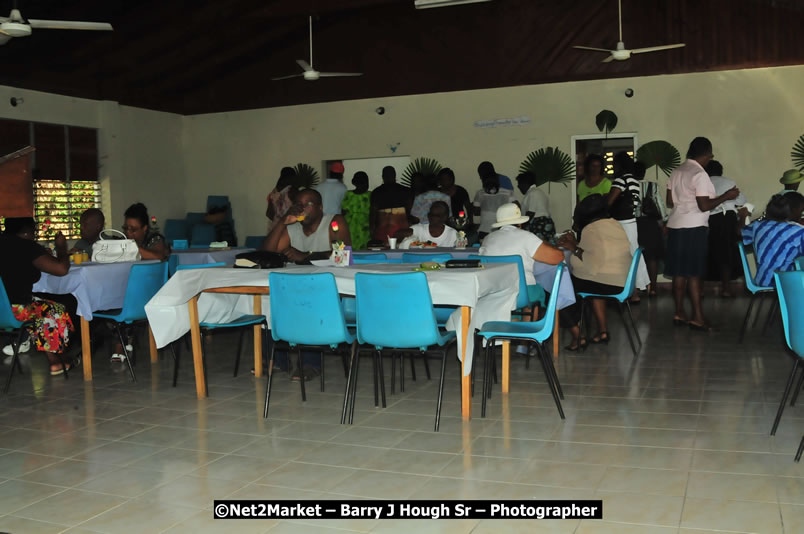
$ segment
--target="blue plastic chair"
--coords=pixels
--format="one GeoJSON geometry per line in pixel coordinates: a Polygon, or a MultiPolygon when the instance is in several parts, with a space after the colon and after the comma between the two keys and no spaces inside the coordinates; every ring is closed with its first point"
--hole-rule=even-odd
{"type": "Polygon", "coordinates": [[[563,263],[557,266],[555,275],[547,305],[546,312],[542,319],[532,322],[524,322],[492,321],[483,324],[477,336],[485,339],[486,343],[483,382],[483,394],[481,416],[485,418],[486,400],[491,394],[490,370],[494,364],[493,355],[494,341],[516,341],[535,342],[538,354],[549,386],[561,418],[565,418],[560,400],[564,398],[562,390],[551,358],[546,353],[542,344],[552,335],[562,274],[565,267],[563,263]]]}
{"type": "Polygon", "coordinates": [[[266,236],[261,236],[246,236],[245,247],[247,248],[260,249],[264,240],[266,236]]]}
{"type": "MultiPolygon", "coordinates": [[[[802,305],[804,301],[804,271],[793,271],[789,272],[776,272],[774,276],[784,329],[786,344],[794,356],[793,367],[785,388],[770,435],[775,435],[779,423],[796,373],[800,367],[804,366],[804,309],[802,305]]],[[[802,437],[795,459],[798,463],[804,450],[804,437],[802,437]]],[[[804,371],[796,385],[793,405],[804,380],[804,371]]]]}
{"type": "Polygon", "coordinates": [[[387,255],[383,253],[377,253],[373,254],[353,254],[352,257],[353,264],[357,265],[361,264],[384,263],[388,261],[387,255]]]}
{"type": "MultiPolygon", "coordinates": [[[[356,273],[355,279],[357,310],[357,337],[360,344],[373,345],[381,363],[381,352],[385,349],[396,351],[413,351],[423,354],[435,346],[442,357],[436,410],[435,431],[439,431],[446,361],[447,345],[457,339],[454,331],[443,332],[438,328],[426,275],[420,272],[393,274],[356,273]],[[393,313],[389,313],[388,302],[394,303],[393,313]]],[[[350,423],[354,417],[355,382],[358,370],[356,365],[354,372],[350,423]]]]}
{"type": "Polygon", "coordinates": [[[129,276],[122,309],[97,312],[92,315],[96,319],[100,319],[114,322],[117,335],[125,353],[127,365],[133,381],[137,382],[130,356],[126,348],[126,344],[120,328],[121,324],[131,325],[135,323],[148,322],[144,307],[167,281],[168,267],[167,261],[159,263],[139,264],[132,265],[129,276]]]}
{"type": "MultiPolygon", "coordinates": [[[[762,302],[765,296],[774,292],[774,287],[765,286],[761,286],[756,283],[754,276],[751,271],[748,261],[746,247],[742,242],[738,242],[738,248],[743,270],[744,278],[746,287],[751,294],[749,304],[738,339],[739,343],[743,342],[754,303],[758,295],[760,300],[753,326],[755,326],[757,320],[761,313],[762,302]]],[[[772,307],[771,314],[775,308],[776,307],[772,307]]],[[[769,315],[768,323],[772,317],[769,315]]]]}
{"type": "Polygon", "coordinates": [[[215,240],[216,234],[214,225],[206,224],[195,224],[192,229],[190,244],[191,248],[208,248],[211,242],[215,240]]]}
{"type": "Polygon", "coordinates": [[[452,259],[452,255],[449,253],[403,253],[401,263],[418,263],[431,262],[444,263],[452,259]]]}
{"type": "Polygon", "coordinates": [[[189,247],[189,241],[186,239],[176,239],[172,240],[171,245],[173,250],[187,250],[189,247]]]}
{"type": "Polygon", "coordinates": [[[183,219],[166,219],[164,226],[164,237],[169,244],[175,240],[186,240],[189,236],[187,221],[183,219]]]}
{"type": "MultiPolygon", "coordinates": [[[[244,314],[230,321],[223,323],[201,322],[198,324],[202,331],[229,328],[241,328],[236,355],[233,376],[236,377],[238,373],[244,339],[244,335],[247,327],[263,324],[267,326],[267,320],[264,315],[244,314]]],[[[226,267],[226,262],[218,262],[209,264],[198,264],[178,265],[177,271],[226,267]]],[[[173,386],[176,388],[179,369],[179,356],[180,352],[174,350],[174,363],[173,386]]],[[[267,333],[263,330],[263,335],[267,338],[267,333]]]]}
{"type": "MultiPolygon", "coordinates": [[[[19,360],[19,347],[24,340],[27,334],[26,328],[34,322],[32,321],[20,321],[16,319],[13,313],[9,299],[3,283],[2,278],[0,278],[0,332],[12,335],[12,344],[13,354],[11,366],[4,389],[4,394],[8,394],[15,368],[21,375],[23,372],[19,360]]],[[[67,379],[67,369],[64,360],[58,355],[61,362],[64,373],[65,379],[67,379]]]]}
{"type": "MultiPolygon", "coordinates": [[[[264,409],[264,418],[268,413],[275,357],[276,343],[283,342],[297,349],[297,364],[300,374],[302,374],[302,347],[313,348],[321,351],[321,391],[324,391],[324,352],[337,350],[346,345],[351,345],[351,361],[354,361],[357,351],[356,336],[348,328],[345,321],[334,275],[330,273],[294,274],[271,272],[269,276],[271,320],[271,335],[274,342],[270,352],[268,381],[264,409]]],[[[348,372],[341,417],[341,424],[345,423],[351,376],[348,372]]],[[[305,381],[302,375],[299,381],[301,390],[302,400],[306,401],[305,381]]]]}
{"type": "Polygon", "coordinates": [[[804,271],[804,257],[799,257],[795,259],[795,269],[799,271],[804,271]]]}
{"type": "MultiPolygon", "coordinates": [[[[607,295],[588,293],[578,293],[578,296],[581,300],[581,323],[583,323],[585,315],[586,298],[595,298],[615,300],[618,302],[618,309],[624,325],[626,333],[634,355],[637,356],[637,349],[631,334],[632,329],[641,349],[642,341],[633,318],[630,305],[629,300],[635,289],[637,268],[644,249],[640,247],[634,252],[625,283],[623,289],[620,293],[613,295],[607,295]],[[624,306],[630,321],[630,329],[628,323],[625,318],[624,306]]],[[[583,324],[579,324],[579,328],[583,328],[583,324]]]]}

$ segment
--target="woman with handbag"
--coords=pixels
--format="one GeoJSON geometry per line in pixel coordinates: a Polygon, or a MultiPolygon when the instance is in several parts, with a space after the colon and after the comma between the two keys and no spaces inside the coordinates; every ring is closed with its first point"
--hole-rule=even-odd
{"type": "Polygon", "coordinates": [[[122,228],[125,233],[127,238],[135,241],[138,247],[142,260],[156,259],[164,262],[170,254],[170,250],[164,238],[160,233],[152,231],[150,227],[150,218],[146,206],[141,203],[135,203],[128,208],[124,214],[125,221],[122,228]]]}
{"type": "MultiPolygon", "coordinates": [[[[57,276],[63,276],[68,273],[70,266],[66,240],[60,232],[55,236],[55,248],[57,256],[53,257],[47,249],[35,242],[36,225],[33,218],[5,218],[5,232],[0,238],[0,275],[14,315],[18,321],[29,322],[27,327],[29,340],[21,343],[19,352],[26,352],[32,343],[38,352],[45,352],[50,363],[50,375],[59,375],[79,362],[62,362],[61,354],[65,353],[69,340],[69,333],[74,330],[72,320],[64,305],[32,294],[33,285],[40,277],[42,272],[57,276]]],[[[4,349],[4,353],[13,355],[13,350],[8,351],[4,349]]]]}

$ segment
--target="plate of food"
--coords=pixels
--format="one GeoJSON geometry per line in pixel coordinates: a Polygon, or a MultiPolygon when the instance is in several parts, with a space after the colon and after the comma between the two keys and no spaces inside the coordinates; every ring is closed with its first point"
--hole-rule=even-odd
{"type": "Polygon", "coordinates": [[[412,241],[410,244],[410,248],[434,248],[438,247],[437,243],[429,240],[427,241],[412,241]]]}
{"type": "Polygon", "coordinates": [[[435,271],[441,269],[441,265],[436,262],[427,262],[419,264],[419,266],[412,269],[414,271],[435,271]]]}

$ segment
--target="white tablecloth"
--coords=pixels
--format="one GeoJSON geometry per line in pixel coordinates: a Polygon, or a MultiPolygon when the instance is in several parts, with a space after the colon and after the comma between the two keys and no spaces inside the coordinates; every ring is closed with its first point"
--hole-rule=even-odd
{"type": "Polygon", "coordinates": [[[40,279],[33,287],[33,292],[39,292],[57,294],[72,294],[76,297],[78,314],[86,319],[91,321],[93,311],[113,309],[122,307],[130,270],[135,263],[156,263],[156,259],[137,262],[101,263],[84,263],[80,265],[72,265],[67,275],[60,277],[43,273],[40,279]]]}
{"type": "Polygon", "coordinates": [[[388,259],[401,260],[403,254],[407,253],[416,254],[442,254],[447,253],[451,254],[454,259],[464,259],[471,255],[479,255],[478,248],[469,247],[463,249],[436,247],[434,248],[413,248],[405,250],[401,249],[387,249],[375,251],[367,250],[355,251],[353,255],[357,257],[363,254],[385,254],[388,259]]]}
{"type": "MultiPolygon", "coordinates": [[[[470,306],[472,310],[466,354],[465,374],[470,372],[473,346],[472,332],[486,321],[510,319],[510,311],[514,309],[518,290],[518,278],[515,265],[510,264],[493,264],[481,269],[448,269],[426,272],[433,303],[439,305],[470,306]]],[[[237,286],[268,286],[268,270],[218,268],[178,271],[145,307],[157,346],[162,347],[184,335],[190,329],[188,301],[204,289],[237,286]]],[[[236,295],[213,293],[202,293],[198,301],[199,321],[225,322],[244,314],[253,313],[253,297],[249,295],[236,295]]],[[[399,264],[374,264],[349,267],[288,266],[281,272],[296,273],[314,273],[329,272],[334,274],[339,293],[347,295],[355,295],[354,275],[358,272],[376,272],[381,273],[410,272],[410,266],[399,264]]],[[[458,332],[459,354],[462,345],[460,309],[447,321],[447,328],[458,332]]],[[[268,296],[263,296],[263,313],[270,318],[270,302],[268,296]]]]}
{"type": "Polygon", "coordinates": [[[234,265],[235,257],[241,253],[253,251],[253,248],[239,247],[228,249],[197,249],[173,250],[172,253],[178,256],[178,265],[190,265],[207,264],[223,262],[228,266],[234,265]]]}

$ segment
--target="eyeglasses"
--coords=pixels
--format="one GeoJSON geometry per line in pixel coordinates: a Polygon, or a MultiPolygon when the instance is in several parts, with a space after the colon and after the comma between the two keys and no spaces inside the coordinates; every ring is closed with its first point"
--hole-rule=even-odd
{"type": "Polygon", "coordinates": [[[139,231],[143,227],[136,227],[125,225],[124,225],[120,228],[125,232],[129,232],[127,231],[135,232],[139,231]]]}

